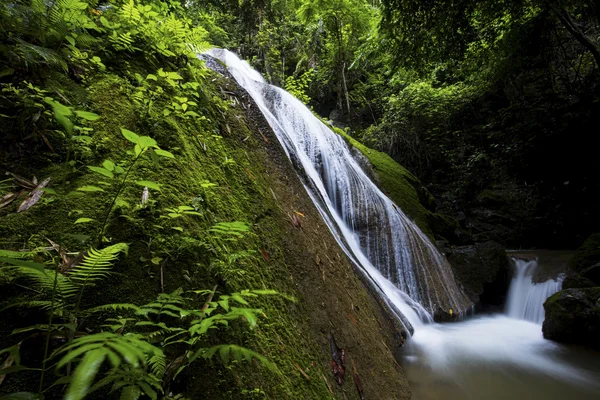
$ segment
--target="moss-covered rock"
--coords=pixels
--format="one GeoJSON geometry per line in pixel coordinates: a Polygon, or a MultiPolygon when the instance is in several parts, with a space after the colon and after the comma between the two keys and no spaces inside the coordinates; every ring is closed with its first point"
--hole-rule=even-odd
{"type": "Polygon", "coordinates": [[[548,298],[544,304],[545,314],[545,318],[542,329],[544,337],[551,340],[568,343],[574,343],[588,345],[595,348],[600,348],[600,287],[588,288],[567,289],[559,292],[548,298]]]}
{"type": "MultiPolygon", "coordinates": [[[[595,233],[586,239],[584,243],[579,247],[571,260],[570,259],[569,265],[570,269],[577,273],[582,273],[594,265],[600,262],[600,233],[595,233]]],[[[600,281],[595,283],[600,285],[600,281]]]]}

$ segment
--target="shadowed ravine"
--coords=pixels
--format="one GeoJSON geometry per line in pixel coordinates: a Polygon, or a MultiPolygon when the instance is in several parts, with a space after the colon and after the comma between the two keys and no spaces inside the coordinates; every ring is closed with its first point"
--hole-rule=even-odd
{"type": "Polygon", "coordinates": [[[317,118],[300,101],[284,90],[266,83],[258,72],[251,69],[248,64],[227,50],[212,50],[210,54],[225,63],[233,77],[252,97],[261,110],[280,141],[290,159],[299,171],[307,189],[328,225],[348,255],[358,263],[384,294],[393,307],[400,310],[413,326],[432,319],[434,312],[451,310],[460,315],[471,308],[471,303],[457,286],[450,266],[428,238],[370,179],[352,156],[346,142],[317,118]]]}

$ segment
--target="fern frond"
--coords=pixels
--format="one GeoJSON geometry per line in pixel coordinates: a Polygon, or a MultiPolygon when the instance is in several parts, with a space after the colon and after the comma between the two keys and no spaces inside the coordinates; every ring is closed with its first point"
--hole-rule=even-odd
{"type": "MultiPolygon", "coordinates": [[[[59,305],[66,303],[68,299],[73,297],[79,288],[63,275],[48,269],[37,269],[21,265],[12,265],[7,267],[2,268],[2,270],[9,271],[31,282],[33,287],[37,290],[47,292],[52,292],[55,288],[55,278],[56,280],[56,285],[55,302],[59,305]]],[[[22,305],[25,306],[34,304],[34,302],[23,302],[22,305]]],[[[45,308],[44,302],[38,303],[45,308]]]]}
{"type": "Polygon", "coordinates": [[[68,68],[67,63],[59,53],[49,48],[45,47],[37,46],[20,39],[17,39],[13,52],[21,61],[26,67],[40,65],[44,64],[55,67],[59,67],[67,72],[68,68]]]}
{"type": "Polygon", "coordinates": [[[160,378],[162,377],[166,369],[166,359],[162,351],[160,353],[156,353],[151,355],[147,362],[152,374],[160,378]]]}
{"type": "Polygon", "coordinates": [[[142,309],[136,305],[128,303],[112,303],[110,304],[106,304],[86,310],[85,313],[88,314],[99,312],[115,311],[126,310],[134,311],[136,313],[140,313],[142,309]]]}
{"type": "Polygon", "coordinates": [[[221,360],[224,364],[228,364],[231,360],[240,361],[244,360],[251,362],[254,358],[270,369],[276,371],[277,367],[266,358],[260,354],[244,347],[232,344],[226,344],[224,345],[219,345],[208,348],[201,348],[192,353],[189,357],[189,361],[192,362],[201,357],[205,359],[210,359],[218,352],[221,360]]]}
{"type": "Polygon", "coordinates": [[[121,252],[127,253],[129,246],[125,243],[118,243],[100,250],[90,249],[87,254],[80,263],[73,268],[68,275],[69,279],[78,286],[85,285],[92,285],[97,281],[105,278],[110,274],[113,263],[118,257],[121,252]]]}

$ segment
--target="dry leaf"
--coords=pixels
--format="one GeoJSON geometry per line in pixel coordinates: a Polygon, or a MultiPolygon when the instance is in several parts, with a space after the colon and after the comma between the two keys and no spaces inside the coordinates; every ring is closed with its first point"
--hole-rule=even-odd
{"type": "Polygon", "coordinates": [[[270,261],[270,257],[267,251],[263,248],[262,247],[261,252],[262,256],[265,261],[268,262],[270,261]]]}
{"type": "Polygon", "coordinates": [[[18,198],[18,193],[9,193],[0,198],[0,209],[5,207],[12,203],[14,200],[18,198]]]}
{"type": "Polygon", "coordinates": [[[37,183],[33,183],[33,182],[25,178],[13,173],[8,173],[16,180],[18,184],[25,188],[34,190],[37,186],[37,183]]]}
{"type": "Polygon", "coordinates": [[[17,213],[23,212],[25,211],[37,203],[43,194],[42,188],[43,188],[50,182],[51,178],[47,178],[36,187],[35,188],[26,199],[22,202],[17,211],[17,213]]]}

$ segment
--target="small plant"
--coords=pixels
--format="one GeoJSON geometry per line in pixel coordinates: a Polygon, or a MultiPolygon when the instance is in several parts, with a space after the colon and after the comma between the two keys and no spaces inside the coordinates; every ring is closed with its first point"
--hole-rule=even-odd
{"type": "MultiPolygon", "coordinates": [[[[144,154],[149,154],[153,159],[164,158],[176,158],[173,154],[165,150],[160,149],[155,140],[147,136],[140,136],[133,132],[121,127],[121,134],[129,141],[134,144],[134,150],[129,152],[131,159],[122,167],[111,160],[105,160],[101,166],[89,166],[88,168],[95,173],[111,180],[110,185],[116,184],[117,189],[109,207],[105,213],[99,229],[99,241],[109,241],[104,237],[108,224],[109,220],[116,205],[123,201],[119,198],[127,185],[129,176],[138,162],[144,154]]],[[[160,184],[153,181],[143,180],[136,180],[135,184],[144,188],[160,191],[160,184]]],[[[103,188],[93,185],[85,185],[76,190],[83,192],[105,192],[103,188]]],[[[75,223],[85,223],[94,222],[95,220],[91,218],[79,218],[75,223]]]]}

